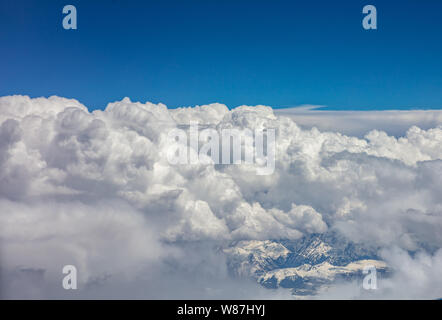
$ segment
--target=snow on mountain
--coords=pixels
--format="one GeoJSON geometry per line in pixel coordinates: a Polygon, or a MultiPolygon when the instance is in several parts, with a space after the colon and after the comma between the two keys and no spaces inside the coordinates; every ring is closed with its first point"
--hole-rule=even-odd
{"type": "Polygon", "coordinates": [[[325,262],[315,265],[305,264],[295,268],[283,268],[270,271],[265,273],[263,276],[259,277],[258,281],[263,284],[271,282],[274,278],[276,281],[276,285],[280,286],[282,281],[296,281],[296,279],[301,278],[305,280],[310,278],[314,280],[332,281],[339,277],[346,277],[354,275],[358,273],[361,274],[365,266],[373,266],[378,270],[383,270],[387,268],[385,262],[377,260],[360,260],[350,263],[345,266],[335,266],[327,262],[325,262]]]}
{"type": "Polygon", "coordinates": [[[298,240],[258,241],[241,241],[233,243],[222,251],[228,256],[229,269],[234,275],[242,277],[251,277],[266,288],[276,288],[280,287],[292,289],[292,293],[297,296],[312,295],[322,290],[337,280],[350,280],[362,278],[364,266],[374,266],[380,274],[388,274],[389,270],[385,262],[381,261],[377,255],[375,248],[367,248],[349,241],[333,232],[323,234],[316,234],[308,235],[298,240]]]}
{"type": "Polygon", "coordinates": [[[279,243],[268,240],[260,241],[252,240],[254,241],[240,241],[223,251],[229,256],[229,266],[234,269],[236,274],[242,276],[253,276],[262,274],[262,270],[270,270],[278,266],[278,261],[283,262],[290,252],[286,247],[279,243]]]}

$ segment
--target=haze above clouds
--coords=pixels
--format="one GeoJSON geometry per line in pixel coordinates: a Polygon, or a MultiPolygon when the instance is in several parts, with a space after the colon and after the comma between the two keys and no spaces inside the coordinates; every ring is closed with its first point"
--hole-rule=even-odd
{"type": "MultiPolygon", "coordinates": [[[[442,236],[442,121],[441,111],[361,112],[339,112],[306,110],[276,111],[264,106],[242,106],[231,110],[220,104],[170,110],[161,104],[131,102],[128,98],[108,105],[106,109],[92,112],[76,100],[57,97],[31,99],[25,95],[0,97],[0,248],[1,296],[25,298],[107,298],[290,298],[289,292],[267,290],[246,279],[233,279],[229,274],[221,248],[236,240],[298,239],[305,234],[336,230],[353,241],[377,247],[386,261],[396,272],[377,297],[437,298],[442,296],[441,254],[442,236]],[[252,165],[217,166],[212,164],[172,165],[167,161],[167,134],[171,129],[187,125],[192,121],[219,130],[228,127],[240,129],[276,128],[276,168],[273,175],[257,176],[252,165]],[[74,294],[61,288],[62,265],[76,265],[79,273],[79,289],[74,294]]],[[[345,283],[329,292],[332,297],[360,297],[359,289],[345,283]]]]}
{"type": "Polygon", "coordinates": [[[408,129],[413,126],[417,126],[422,129],[428,129],[436,127],[442,123],[442,114],[441,110],[382,110],[360,111],[344,111],[326,110],[321,106],[306,105],[298,107],[278,109],[274,110],[275,114],[290,117],[301,127],[310,129],[316,127],[322,131],[328,131],[339,132],[348,135],[354,135],[362,138],[368,132],[375,129],[383,131],[390,135],[398,137],[405,135],[408,129]]]}

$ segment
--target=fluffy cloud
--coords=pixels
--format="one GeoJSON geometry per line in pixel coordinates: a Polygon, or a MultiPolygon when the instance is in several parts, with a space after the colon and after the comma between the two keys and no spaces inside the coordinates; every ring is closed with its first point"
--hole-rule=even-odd
{"type": "MultiPolygon", "coordinates": [[[[371,244],[385,250],[399,249],[433,255],[442,245],[442,129],[434,116],[435,127],[424,130],[412,125],[402,137],[390,136],[383,131],[373,130],[362,137],[348,136],[338,132],[322,132],[315,128],[303,129],[289,117],[273,113],[272,108],[242,106],[230,111],[221,104],[171,110],[161,104],[135,103],[127,99],[109,104],[105,110],[90,111],[78,101],[56,97],[32,99],[25,96],[0,97],[0,222],[2,291],[5,296],[42,297],[61,295],[59,282],[62,264],[75,264],[82,275],[83,297],[100,297],[111,291],[117,297],[131,291],[145,297],[172,297],[178,286],[189,287],[192,274],[205,274],[223,289],[213,289],[213,297],[228,297],[233,287],[237,290],[238,283],[230,279],[227,271],[218,266],[225,264],[219,248],[237,240],[297,239],[308,233],[321,233],[331,229],[337,230],[353,241],[371,244]],[[259,176],[247,165],[218,165],[211,163],[197,163],[189,165],[173,165],[168,162],[168,132],[175,128],[187,128],[190,121],[197,121],[203,129],[209,127],[218,131],[226,128],[251,129],[274,128],[276,132],[276,167],[273,175],[259,176]],[[132,283],[142,283],[162,290],[133,289],[132,283]],[[41,277],[52,285],[42,290],[41,277]],[[95,290],[94,284],[101,288],[113,285],[113,290],[95,290]],[[207,265],[201,272],[201,264],[207,265]]],[[[425,291],[425,285],[420,292],[433,296],[440,291],[425,291]]],[[[214,283],[199,282],[201,287],[212,287],[214,283]]],[[[243,283],[245,289],[255,285],[243,283]]],[[[195,288],[194,297],[198,297],[199,291],[195,288]]]]}

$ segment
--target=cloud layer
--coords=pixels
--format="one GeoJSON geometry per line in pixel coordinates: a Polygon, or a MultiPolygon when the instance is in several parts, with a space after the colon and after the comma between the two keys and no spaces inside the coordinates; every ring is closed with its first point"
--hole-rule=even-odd
{"type": "MultiPolygon", "coordinates": [[[[92,112],[76,100],[55,97],[31,99],[26,96],[0,97],[0,249],[1,295],[5,297],[37,297],[70,296],[61,289],[62,265],[71,264],[78,266],[81,297],[187,297],[197,297],[231,297],[232,292],[257,292],[254,283],[233,281],[227,273],[221,247],[238,240],[298,239],[304,234],[337,230],[352,240],[379,247],[398,269],[398,277],[405,272],[396,258],[399,252],[419,254],[417,262],[409,264],[426,277],[436,277],[435,281],[424,281],[419,297],[442,296],[441,289],[434,286],[442,277],[421,264],[439,265],[442,236],[442,129],[439,118],[434,118],[435,126],[426,130],[413,126],[401,137],[391,136],[382,131],[372,130],[363,137],[348,136],[337,132],[322,132],[317,129],[302,129],[289,117],[274,114],[272,108],[243,106],[230,110],[221,104],[171,110],[161,104],[135,103],[126,98],[108,105],[106,109],[92,112]],[[273,175],[257,176],[253,165],[218,165],[203,163],[188,165],[171,165],[167,160],[168,142],[167,135],[170,129],[188,127],[190,120],[219,131],[224,128],[251,129],[276,128],[276,168],[273,175]],[[196,280],[195,274],[204,275],[196,280]]],[[[286,293],[263,290],[257,297],[286,297],[286,293]]]]}
{"type": "Polygon", "coordinates": [[[410,127],[417,126],[423,129],[428,129],[436,127],[442,123],[442,110],[398,110],[368,111],[337,111],[320,109],[323,106],[316,106],[306,105],[300,107],[280,109],[275,110],[275,114],[287,116],[293,119],[299,125],[304,128],[309,128],[316,127],[323,131],[330,131],[362,137],[370,131],[375,129],[384,131],[390,135],[399,136],[403,136],[410,127]]]}

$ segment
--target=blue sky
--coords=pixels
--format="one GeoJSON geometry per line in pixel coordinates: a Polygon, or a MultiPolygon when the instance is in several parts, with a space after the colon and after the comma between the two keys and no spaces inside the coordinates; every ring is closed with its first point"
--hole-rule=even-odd
{"type": "Polygon", "coordinates": [[[317,1],[271,1],[215,0],[143,1],[97,0],[89,1],[0,0],[0,96],[14,94],[26,94],[32,97],[56,95],[77,99],[92,109],[104,108],[107,103],[127,96],[136,101],[162,102],[171,107],[198,105],[219,101],[229,106],[265,104],[275,107],[286,107],[304,104],[326,105],[334,109],[379,109],[442,108],[442,0],[363,1],[355,0],[317,1]],[[362,28],[362,7],[367,4],[376,5],[378,13],[378,31],[367,31],[362,28]],[[62,26],[62,7],[67,4],[76,5],[78,15],[78,30],[64,30],[62,26]]]}

